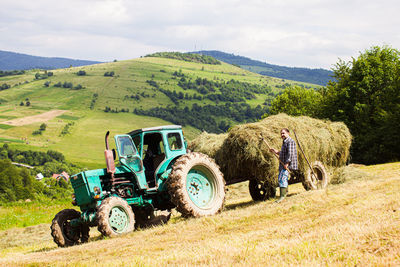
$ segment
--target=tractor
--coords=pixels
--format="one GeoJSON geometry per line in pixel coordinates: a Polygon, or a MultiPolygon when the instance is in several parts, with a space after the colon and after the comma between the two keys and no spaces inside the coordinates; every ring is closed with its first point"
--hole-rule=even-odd
{"type": "Polygon", "coordinates": [[[199,217],[213,215],[221,211],[225,200],[225,183],[223,175],[215,161],[204,154],[188,151],[181,125],[168,125],[156,127],[140,129],[124,134],[114,136],[116,149],[110,150],[108,141],[109,131],[105,137],[105,152],[106,168],[83,171],[72,176],[70,180],[74,191],[72,204],[80,207],[80,212],[75,209],[66,209],[59,212],[52,221],[51,228],[51,233],[56,244],[61,247],[76,245],[88,241],[90,227],[97,227],[101,234],[110,237],[128,233],[138,228],[142,228],[157,222],[166,223],[171,215],[171,210],[175,208],[185,217],[199,217]]]}

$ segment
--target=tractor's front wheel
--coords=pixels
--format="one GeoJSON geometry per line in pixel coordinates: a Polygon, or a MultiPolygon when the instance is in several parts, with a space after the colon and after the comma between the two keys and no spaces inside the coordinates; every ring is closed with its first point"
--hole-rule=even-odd
{"type": "Polygon", "coordinates": [[[185,217],[197,217],[213,215],[221,211],[224,205],[225,197],[225,182],[217,164],[209,157],[201,153],[194,152],[181,156],[174,164],[168,179],[168,189],[173,203],[181,214],[185,217]]]}
{"type": "Polygon", "coordinates": [[[103,200],[97,212],[98,230],[105,236],[110,236],[108,237],[116,236],[130,232],[134,230],[135,221],[135,217],[132,209],[126,201],[121,198],[117,197],[110,197],[103,200]]]}
{"type": "Polygon", "coordinates": [[[276,188],[267,184],[267,183],[259,181],[255,179],[251,179],[249,182],[249,192],[251,196],[254,201],[264,201],[270,198],[274,198],[276,194],[276,188]]]}
{"type": "Polygon", "coordinates": [[[76,245],[80,243],[84,243],[88,241],[89,237],[89,226],[85,224],[82,224],[78,226],[72,226],[71,221],[75,219],[79,219],[81,215],[80,212],[73,209],[65,209],[56,214],[56,215],[52,221],[51,228],[51,234],[55,243],[60,247],[66,247],[76,245]]]}

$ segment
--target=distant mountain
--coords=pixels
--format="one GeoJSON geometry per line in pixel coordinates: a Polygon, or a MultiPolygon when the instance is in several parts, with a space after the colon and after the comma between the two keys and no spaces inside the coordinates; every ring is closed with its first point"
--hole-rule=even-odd
{"type": "Polygon", "coordinates": [[[76,67],[100,63],[102,63],[98,61],[78,60],[65,58],[61,58],[53,57],[55,58],[47,57],[42,57],[5,51],[0,51],[0,70],[25,70],[37,68],[42,69],[51,69],[66,68],[71,66],[76,67]]]}
{"type": "Polygon", "coordinates": [[[195,53],[211,56],[221,61],[231,64],[240,66],[240,67],[259,74],[274,77],[316,84],[325,86],[328,81],[332,79],[333,72],[328,70],[322,69],[315,69],[292,67],[288,67],[270,64],[255,60],[245,57],[214,50],[208,51],[202,51],[190,52],[195,53]]]}

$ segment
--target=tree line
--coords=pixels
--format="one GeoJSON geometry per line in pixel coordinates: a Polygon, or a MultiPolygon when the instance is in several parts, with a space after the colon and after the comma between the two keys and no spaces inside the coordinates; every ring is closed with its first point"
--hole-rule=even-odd
{"type": "Polygon", "coordinates": [[[147,57],[158,57],[174,59],[192,62],[207,64],[215,65],[219,65],[222,63],[221,62],[214,58],[210,56],[191,53],[170,52],[159,52],[151,54],[144,56],[147,57]]]}
{"type": "Polygon", "coordinates": [[[374,46],[360,54],[358,58],[354,58],[348,62],[341,60],[335,65],[333,78],[326,87],[316,91],[298,87],[292,87],[288,88],[272,102],[270,114],[284,112],[290,115],[305,115],[335,121],[343,121],[349,128],[354,138],[351,149],[352,161],[367,164],[380,163],[400,160],[400,143],[396,139],[400,129],[400,52],[388,46],[374,46]]]}
{"type": "Polygon", "coordinates": [[[25,71],[24,70],[20,70],[4,71],[0,70],[0,77],[10,76],[15,75],[20,75],[25,74],[25,71]]]}
{"type": "Polygon", "coordinates": [[[0,204],[19,200],[30,199],[35,199],[41,196],[48,198],[53,198],[68,197],[71,192],[71,185],[62,179],[58,181],[51,178],[46,178],[42,181],[37,181],[33,176],[41,172],[45,177],[50,177],[55,173],[60,173],[64,171],[70,174],[76,173],[80,171],[78,167],[70,163],[66,162],[64,155],[58,151],[48,150],[47,152],[29,151],[31,150],[23,151],[11,148],[5,143],[0,149],[0,204]],[[29,165],[34,167],[34,169],[30,169],[15,166],[10,162],[15,162],[29,165]]]}
{"type": "Polygon", "coordinates": [[[268,108],[263,108],[260,106],[253,108],[249,105],[245,103],[226,103],[223,105],[207,105],[201,106],[195,103],[191,108],[187,107],[183,108],[173,107],[161,108],[163,107],[158,107],[147,110],[139,109],[134,110],[135,114],[140,115],[151,116],[161,118],[165,120],[170,121],[176,124],[184,125],[190,125],[196,128],[212,133],[220,133],[225,132],[232,126],[232,122],[238,123],[249,122],[253,122],[261,118],[268,110],[268,108]]]}

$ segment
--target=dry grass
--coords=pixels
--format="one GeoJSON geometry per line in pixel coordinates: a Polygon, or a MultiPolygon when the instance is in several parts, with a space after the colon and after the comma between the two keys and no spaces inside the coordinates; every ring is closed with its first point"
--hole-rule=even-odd
{"type": "Polygon", "coordinates": [[[175,215],[168,225],[135,232],[116,238],[103,240],[94,234],[92,240],[86,244],[69,248],[58,248],[51,242],[50,237],[41,232],[47,225],[18,230],[10,230],[0,233],[0,241],[9,243],[9,247],[3,249],[0,255],[0,265],[61,266],[155,266],[176,265],[186,266],[199,265],[227,266],[338,265],[400,265],[400,163],[360,167],[372,177],[349,180],[342,184],[328,186],[326,190],[312,191],[304,191],[300,185],[290,186],[289,197],[279,205],[272,201],[260,202],[252,202],[247,192],[246,184],[238,184],[230,186],[226,210],[217,216],[185,220],[175,215]],[[11,238],[4,239],[5,232],[27,242],[16,241],[11,238]]]}

